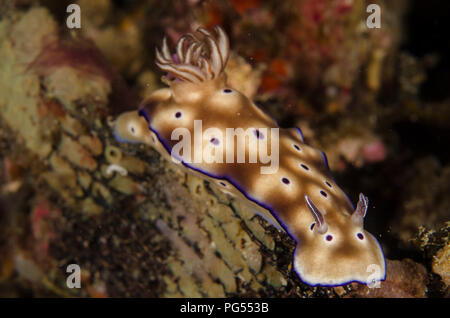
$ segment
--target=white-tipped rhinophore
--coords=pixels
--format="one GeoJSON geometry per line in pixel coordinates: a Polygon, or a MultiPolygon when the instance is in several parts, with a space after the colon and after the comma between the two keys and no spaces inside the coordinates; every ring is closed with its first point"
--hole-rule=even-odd
{"type": "Polygon", "coordinates": [[[359,200],[357,204],[357,206],[354,212],[351,217],[353,223],[359,226],[363,226],[363,224],[364,218],[367,212],[368,206],[368,198],[361,193],[359,195],[359,200]]]}

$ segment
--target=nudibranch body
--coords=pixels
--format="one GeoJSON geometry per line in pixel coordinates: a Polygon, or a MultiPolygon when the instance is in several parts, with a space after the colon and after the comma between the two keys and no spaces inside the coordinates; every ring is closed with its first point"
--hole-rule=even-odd
{"type": "Polygon", "coordinates": [[[243,94],[227,85],[224,70],[228,58],[229,48],[228,39],[222,29],[216,26],[214,35],[201,27],[195,34],[188,34],[181,38],[177,45],[175,62],[164,39],[162,51],[157,50],[157,65],[176,79],[169,82],[169,88],[157,90],[143,102],[140,110],[124,113],[116,120],[115,135],[119,141],[145,143],[155,148],[166,158],[215,184],[225,192],[246,202],[259,211],[269,222],[284,230],[295,240],[297,245],[294,255],[294,270],[303,281],[311,285],[340,285],[354,281],[369,283],[385,279],[385,261],[380,245],[372,235],[363,229],[363,221],[368,205],[367,198],[361,194],[355,210],[345,194],[332,179],[324,153],[305,144],[300,129],[283,129],[243,94]]]}

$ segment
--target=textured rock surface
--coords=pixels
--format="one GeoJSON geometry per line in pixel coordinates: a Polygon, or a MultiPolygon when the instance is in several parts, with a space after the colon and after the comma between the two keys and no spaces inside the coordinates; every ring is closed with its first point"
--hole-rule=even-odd
{"type": "Polygon", "coordinates": [[[427,290],[427,272],[424,266],[409,259],[405,259],[401,261],[392,261],[388,260],[386,265],[387,271],[386,280],[379,285],[379,288],[370,288],[366,286],[358,285],[356,295],[359,297],[366,297],[401,298],[410,298],[425,297],[427,290]]]}
{"type": "Polygon", "coordinates": [[[3,181],[12,191],[4,197],[7,216],[21,221],[2,224],[10,234],[20,229],[3,247],[8,256],[2,264],[4,279],[13,277],[31,283],[38,294],[50,292],[62,296],[75,295],[86,296],[152,296],[189,297],[243,295],[258,295],[274,296],[291,295],[306,296],[334,294],[332,290],[306,287],[290,270],[290,258],[294,245],[290,238],[268,226],[246,208],[230,200],[199,179],[185,174],[163,160],[151,149],[132,145],[119,145],[111,135],[110,116],[117,105],[112,104],[113,77],[93,48],[71,46],[70,39],[59,39],[54,21],[46,9],[36,8],[2,20],[0,27],[1,82],[0,87],[1,104],[2,152],[7,173],[3,181]],[[72,263],[79,264],[82,270],[82,290],[65,289],[65,266],[72,263]],[[30,42],[31,25],[42,25],[42,35],[30,42]],[[126,176],[108,169],[113,163],[127,170],[126,176]],[[28,198],[15,206],[12,202],[22,196],[28,198]],[[24,33],[14,42],[11,34],[24,33]],[[16,176],[12,170],[28,171],[16,176]],[[20,182],[19,190],[13,187],[14,182],[20,182]],[[30,232],[20,230],[30,227],[30,232]]]}
{"type": "MultiPolygon", "coordinates": [[[[12,1],[0,9],[0,296],[162,296],[377,297],[416,297],[448,295],[448,228],[438,229],[448,217],[448,164],[437,151],[429,158],[423,157],[407,142],[427,147],[429,140],[400,138],[394,124],[398,122],[420,122],[430,126],[448,127],[448,102],[422,104],[415,95],[424,79],[424,68],[418,58],[397,56],[399,19],[404,1],[385,9],[389,15],[382,31],[368,34],[359,24],[365,13],[361,2],[334,0],[331,9],[322,5],[323,1],[293,0],[294,7],[255,2],[209,2],[199,7],[193,1],[170,3],[155,7],[149,2],[131,2],[127,10],[118,9],[114,1],[78,1],[83,8],[83,30],[67,32],[60,15],[66,11],[61,1],[45,1],[52,13],[28,0],[12,1]],[[389,258],[404,260],[387,262],[388,276],[377,290],[355,284],[334,288],[308,287],[292,273],[293,241],[256,216],[242,203],[231,200],[211,185],[184,173],[145,146],[118,144],[111,134],[112,121],[119,112],[136,108],[139,101],[114,71],[120,71],[144,96],[161,85],[151,55],[165,33],[172,41],[200,24],[208,27],[221,23],[230,34],[234,51],[227,70],[232,85],[254,97],[272,115],[290,126],[299,123],[308,143],[326,151],[339,182],[350,195],[363,191],[372,199],[366,226],[376,234],[389,258]],[[66,266],[72,263],[80,264],[82,271],[82,289],[76,290],[66,288],[66,266]],[[380,105],[376,97],[386,97],[385,85],[399,79],[393,104],[380,105]],[[425,226],[417,239],[419,249],[410,252],[400,246],[416,236],[420,225],[425,226]],[[12,9],[17,2],[21,10],[12,9]],[[401,64],[394,77],[397,62],[401,64]]],[[[445,142],[446,133],[434,134],[445,142]]]]}

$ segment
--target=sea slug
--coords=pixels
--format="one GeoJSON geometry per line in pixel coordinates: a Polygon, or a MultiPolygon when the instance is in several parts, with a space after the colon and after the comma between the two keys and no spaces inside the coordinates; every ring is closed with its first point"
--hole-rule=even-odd
{"type": "Polygon", "coordinates": [[[171,55],[165,38],[161,50],[156,49],[156,64],[173,79],[164,78],[169,87],[157,90],[144,100],[139,110],[124,113],[116,119],[115,136],[119,142],[145,143],[153,147],[166,158],[173,161],[181,167],[217,185],[225,192],[246,202],[270,222],[290,235],[297,243],[293,258],[294,270],[303,281],[311,285],[337,286],[355,281],[367,284],[385,279],[385,259],[381,248],[374,236],[363,229],[363,222],[368,206],[368,199],[361,193],[355,209],[346,195],[333,180],[324,153],[305,144],[300,128],[283,129],[248,98],[228,85],[224,71],[229,55],[229,41],[223,30],[216,26],[213,33],[203,28],[181,37],[176,47],[176,55],[171,55]]]}

